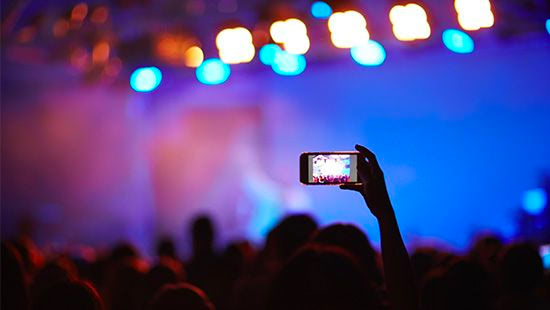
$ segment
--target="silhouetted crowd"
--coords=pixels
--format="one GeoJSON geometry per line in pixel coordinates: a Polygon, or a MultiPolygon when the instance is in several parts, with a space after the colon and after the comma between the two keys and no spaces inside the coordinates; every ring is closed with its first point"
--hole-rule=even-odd
{"type": "MultiPolygon", "coordinates": [[[[60,252],[50,257],[44,257],[28,237],[2,242],[2,309],[104,309],[115,310],[138,309],[382,309],[392,309],[392,302],[388,296],[380,257],[363,232],[355,226],[347,224],[337,224],[321,227],[308,215],[292,215],[283,219],[268,235],[263,249],[257,250],[248,242],[232,243],[219,254],[213,248],[215,233],[211,221],[206,216],[195,219],[190,232],[193,237],[193,256],[185,263],[177,257],[174,242],[169,239],[159,240],[156,251],[157,257],[153,262],[146,262],[131,244],[119,244],[103,256],[91,251],[80,251],[78,255],[60,252]]],[[[417,248],[410,258],[419,292],[419,309],[550,309],[550,284],[548,274],[544,274],[542,263],[536,247],[528,243],[504,244],[496,236],[486,236],[475,241],[468,254],[460,255],[432,248],[417,248]]]]}
{"type": "Polygon", "coordinates": [[[341,185],[342,189],[360,192],[371,213],[377,218],[381,238],[380,255],[371,245],[367,236],[354,225],[338,224],[321,227],[308,215],[291,215],[279,222],[269,233],[262,248],[257,250],[248,242],[232,243],[220,254],[214,248],[215,230],[209,217],[196,218],[191,228],[193,254],[189,261],[183,262],[176,254],[174,242],[169,239],[159,241],[155,262],[146,262],[131,244],[118,244],[107,255],[94,255],[93,251],[84,251],[77,256],[59,252],[45,259],[27,237],[2,243],[1,280],[1,304],[3,310],[19,309],[146,310],[225,309],[252,310],[383,309],[406,310],[501,310],[550,309],[550,281],[536,247],[528,243],[503,244],[498,237],[488,236],[475,241],[468,254],[460,255],[435,248],[418,248],[410,257],[405,247],[385,184],[384,175],[374,154],[364,146],[356,145],[358,154],[357,170],[361,184],[341,185]]]}

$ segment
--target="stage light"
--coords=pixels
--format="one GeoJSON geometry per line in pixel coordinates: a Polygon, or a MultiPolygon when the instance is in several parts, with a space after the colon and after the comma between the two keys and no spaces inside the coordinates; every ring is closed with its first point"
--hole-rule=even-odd
{"type": "Polygon", "coordinates": [[[138,92],[148,92],[152,91],[158,87],[161,82],[162,78],[162,73],[157,67],[152,66],[150,67],[145,67],[136,69],[131,75],[130,80],[130,84],[133,89],[138,92]]]}
{"type": "Polygon", "coordinates": [[[332,13],[332,9],[328,3],[321,1],[317,1],[312,4],[311,8],[311,12],[312,16],[318,19],[325,19],[329,18],[332,13]]]}
{"type": "Polygon", "coordinates": [[[70,59],[69,59],[72,66],[79,70],[84,71],[88,70],[91,64],[90,57],[88,50],[82,47],[78,47],[78,48],[73,49],[70,54],[70,59]]]}
{"type": "Polygon", "coordinates": [[[289,53],[294,54],[305,54],[308,50],[310,46],[310,42],[307,33],[306,25],[300,20],[295,18],[291,18],[284,21],[275,21],[270,27],[270,34],[274,42],[282,44],[284,49],[289,53]]]}
{"type": "Polygon", "coordinates": [[[365,44],[353,47],[350,51],[351,55],[355,62],[361,65],[366,66],[379,66],[384,62],[386,58],[386,54],[383,46],[379,43],[373,40],[370,40],[365,44]]]}
{"type": "Polygon", "coordinates": [[[474,42],[472,38],[467,34],[459,30],[453,29],[448,29],[443,31],[442,38],[444,45],[450,50],[456,53],[460,53],[464,54],[473,52],[474,48],[474,42]]]}
{"type": "Polygon", "coordinates": [[[393,33],[398,40],[405,41],[411,41],[419,39],[426,39],[430,36],[431,32],[430,26],[427,20],[427,15],[424,9],[419,5],[414,3],[410,3],[405,6],[399,5],[394,6],[390,11],[389,16],[392,26],[393,33]]]}
{"type": "Polygon", "coordinates": [[[331,39],[336,48],[350,48],[364,44],[368,42],[370,36],[366,27],[367,25],[364,16],[358,12],[351,10],[349,11],[332,13],[328,21],[328,26],[331,33],[331,39]]]}
{"type": "Polygon", "coordinates": [[[109,16],[109,11],[107,7],[105,6],[101,6],[94,9],[91,16],[91,21],[96,24],[101,24],[106,22],[109,16]]]}
{"type": "Polygon", "coordinates": [[[228,64],[236,64],[249,62],[254,58],[255,50],[252,39],[252,35],[249,30],[243,27],[237,27],[235,28],[230,28],[222,30],[216,37],[216,45],[218,49],[220,58],[224,62],[228,64]]]}
{"type": "Polygon", "coordinates": [[[546,29],[549,34],[550,34],[550,19],[547,19],[546,22],[546,29]]]}
{"type": "Polygon", "coordinates": [[[66,35],[68,31],[69,27],[69,25],[68,21],[63,18],[60,18],[54,23],[52,31],[55,38],[56,37],[62,37],[66,35]]]}
{"type": "Polygon", "coordinates": [[[231,71],[230,66],[226,63],[216,58],[212,58],[204,61],[196,70],[196,76],[199,81],[200,82],[207,85],[214,85],[223,83],[229,78],[231,71]]]}
{"type": "Polygon", "coordinates": [[[85,18],[87,16],[88,10],[88,5],[85,3],[79,3],[72,9],[71,14],[71,20],[75,21],[76,22],[82,22],[85,18]]]}
{"type": "Polygon", "coordinates": [[[286,51],[282,50],[275,53],[275,57],[271,66],[274,72],[280,75],[287,76],[293,76],[301,74],[305,70],[306,64],[306,60],[304,56],[300,55],[292,54],[286,51]]]}
{"type": "Polygon", "coordinates": [[[272,65],[273,62],[275,58],[276,53],[280,51],[281,51],[281,49],[278,45],[274,44],[265,44],[259,51],[259,58],[262,63],[266,65],[272,65]]]}
{"type": "Polygon", "coordinates": [[[92,62],[95,64],[102,64],[106,62],[109,58],[110,52],[110,47],[108,43],[104,41],[97,43],[94,47],[92,53],[92,62]]]}
{"type": "Polygon", "coordinates": [[[540,188],[529,190],[524,193],[522,202],[524,211],[532,215],[537,215],[541,213],[544,209],[547,203],[547,195],[544,189],[540,188]]]}
{"type": "Polygon", "coordinates": [[[186,50],[184,56],[184,61],[186,66],[188,67],[195,68],[201,65],[204,59],[204,55],[202,50],[200,47],[196,46],[192,46],[186,50]]]}
{"type": "Polygon", "coordinates": [[[458,15],[458,21],[461,27],[465,30],[471,30],[469,31],[478,30],[481,28],[488,28],[494,25],[494,16],[491,10],[491,5],[489,0],[455,0],[454,6],[456,11],[458,15]]]}

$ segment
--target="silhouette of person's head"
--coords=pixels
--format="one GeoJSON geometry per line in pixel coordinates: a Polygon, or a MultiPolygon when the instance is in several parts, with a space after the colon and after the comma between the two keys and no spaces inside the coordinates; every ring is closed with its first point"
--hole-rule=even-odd
{"type": "Polygon", "coordinates": [[[33,304],[33,310],[48,310],[52,309],[61,310],[71,310],[75,309],[88,310],[100,310],[104,309],[103,303],[97,291],[88,283],[80,281],[71,281],[67,282],[61,282],[49,287],[36,298],[33,304]]]}
{"type": "Polygon", "coordinates": [[[214,310],[215,308],[203,291],[193,285],[182,283],[180,284],[163,286],[154,297],[151,302],[149,308],[151,310],[214,310]]]}
{"type": "Polygon", "coordinates": [[[268,308],[273,310],[280,309],[375,309],[379,306],[374,288],[370,286],[355,257],[340,247],[335,247],[311,244],[300,249],[288,262],[276,277],[273,285],[268,308]]]}
{"type": "Polygon", "coordinates": [[[113,310],[136,309],[142,306],[145,301],[144,291],[145,291],[145,273],[140,261],[129,258],[111,266],[111,268],[108,272],[106,282],[106,290],[105,295],[107,307],[113,310]]]}
{"type": "Polygon", "coordinates": [[[362,268],[364,269],[369,280],[378,285],[382,285],[382,278],[380,269],[378,263],[378,259],[376,251],[372,247],[367,236],[360,229],[353,225],[349,224],[333,224],[322,229],[315,233],[311,241],[316,243],[341,247],[356,256],[362,268]]]}
{"type": "Polygon", "coordinates": [[[312,234],[317,228],[317,224],[311,216],[304,214],[299,214],[295,215],[291,215],[286,217],[269,233],[268,237],[267,246],[272,247],[275,252],[275,256],[282,262],[286,261],[295,251],[307,242],[312,234]]]}
{"type": "Polygon", "coordinates": [[[486,234],[477,238],[476,238],[472,247],[469,254],[472,259],[482,264],[486,268],[490,271],[495,271],[497,260],[498,255],[502,249],[503,245],[501,240],[498,236],[490,234],[486,234]]]}
{"type": "Polygon", "coordinates": [[[156,252],[159,258],[160,257],[168,257],[175,258],[177,257],[174,242],[171,238],[167,237],[162,237],[158,242],[156,248],[156,252]]]}
{"type": "Polygon", "coordinates": [[[136,258],[140,255],[139,254],[135,247],[131,244],[126,242],[121,242],[114,247],[111,252],[110,259],[112,262],[116,262],[124,260],[130,258],[136,258]]]}
{"type": "Polygon", "coordinates": [[[498,267],[500,280],[502,287],[506,294],[527,294],[533,291],[543,280],[544,272],[542,261],[536,248],[530,244],[526,243],[518,243],[509,246],[504,249],[499,257],[498,267]]]}
{"type": "Polygon", "coordinates": [[[475,262],[464,260],[459,260],[449,266],[444,275],[444,294],[446,302],[445,309],[453,310],[470,309],[474,310],[477,309],[481,310],[490,309],[493,302],[490,290],[491,285],[488,274],[481,264],[475,262]]]}
{"type": "Polygon", "coordinates": [[[193,251],[193,255],[197,255],[210,254],[213,250],[213,245],[215,233],[214,228],[212,222],[210,218],[206,216],[200,216],[193,221],[192,228],[193,251]]]}
{"type": "Polygon", "coordinates": [[[28,290],[25,281],[25,276],[22,259],[15,247],[5,242],[2,242],[1,249],[1,308],[7,310],[28,309],[29,305],[29,299],[28,290]]]}
{"type": "Polygon", "coordinates": [[[49,287],[58,283],[76,280],[78,277],[77,269],[73,262],[66,257],[62,256],[49,262],[41,268],[35,276],[31,287],[31,291],[33,298],[37,297],[39,295],[49,287]]]}
{"type": "Polygon", "coordinates": [[[156,292],[163,286],[167,284],[175,284],[185,280],[185,273],[182,266],[179,262],[169,258],[165,258],[160,261],[157,265],[150,269],[146,276],[145,282],[146,288],[146,299],[148,300],[153,297],[156,292]]]}

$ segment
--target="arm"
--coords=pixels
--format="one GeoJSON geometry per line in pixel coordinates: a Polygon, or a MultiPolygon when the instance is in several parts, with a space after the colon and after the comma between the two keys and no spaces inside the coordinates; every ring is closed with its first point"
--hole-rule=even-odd
{"type": "Polygon", "coordinates": [[[412,268],[407,251],[403,242],[394,212],[387,191],[383,173],[374,154],[369,150],[362,146],[356,144],[356,149],[360,152],[357,165],[358,175],[363,185],[342,185],[341,188],[358,191],[362,194],[368,207],[378,221],[380,230],[382,255],[384,274],[392,309],[397,310],[417,310],[419,306],[418,292],[416,287],[412,268]]]}

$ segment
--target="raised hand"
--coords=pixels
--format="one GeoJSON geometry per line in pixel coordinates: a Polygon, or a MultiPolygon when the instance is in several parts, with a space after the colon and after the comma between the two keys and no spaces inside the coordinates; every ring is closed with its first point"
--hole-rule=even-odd
{"type": "Polygon", "coordinates": [[[340,189],[353,190],[361,193],[364,198],[366,203],[373,215],[379,219],[384,216],[392,215],[392,209],[390,199],[387,191],[383,172],[380,167],[376,158],[375,154],[365,147],[357,144],[355,147],[359,152],[357,165],[358,175],[362,185],[341,185],[340,189]]]}
{"type": "Polygon", "coordinates": [[[391,305],[391,309],[398,310],[419,310],[419,300],[412,267],[410,263],[407,251],[402,239],[397,222],[386,187],[383,173],[374,154],[366,148],[360,145],[354,147],[360,152],[357,164],[358,175],[362,185],[341,185],[342,189],[352,190],[360,192],[364,198],[369,209],[378,220],[380,231],[382,256],[385,280],[391,305]]]}

